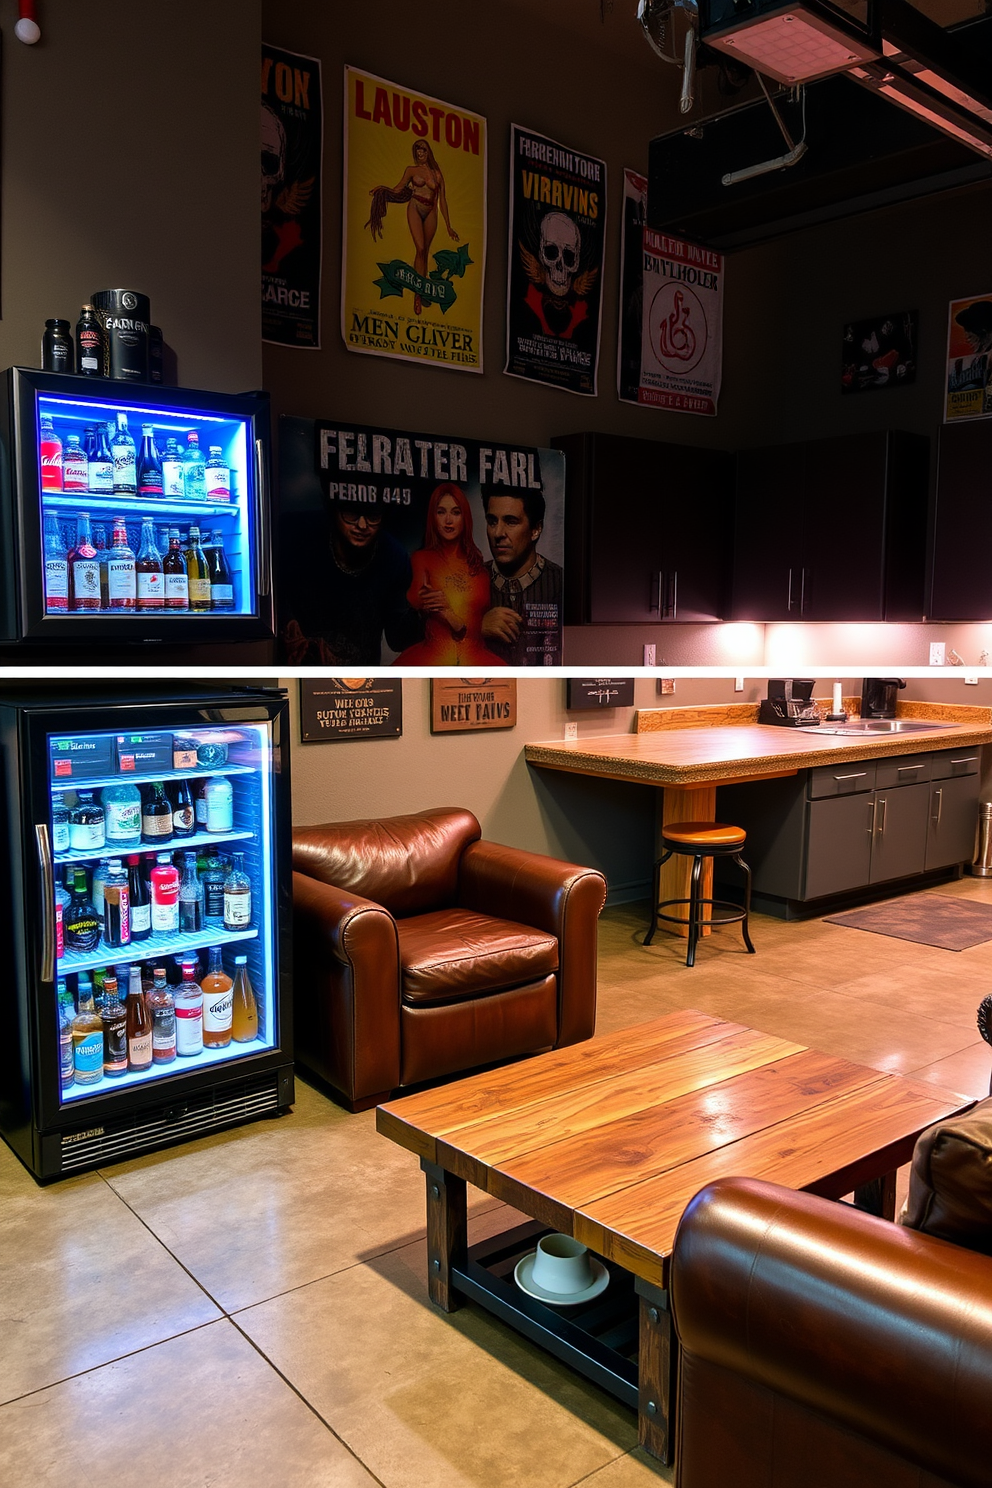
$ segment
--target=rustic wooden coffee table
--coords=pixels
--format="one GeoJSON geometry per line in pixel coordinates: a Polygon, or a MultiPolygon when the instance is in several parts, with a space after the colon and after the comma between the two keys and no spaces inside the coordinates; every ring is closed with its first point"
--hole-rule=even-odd
{"type": "Polygon", "coordinates": [[[927,1126],[973,1102],[907,1078],[889,1075],[700,1012],[684,1010],[637,1027],[390,1102],[377,1110],[378,1131],[419,1156],[427,1178],[428,1287],[431,1299],[446,1312],[474,1299],[638,1410],[640,1443],[665,1463],[672,1461],[671,1412],[677,1358],[667,1300],[668,1270],[676,1228],[687,1202],[710,1180],[727,1175],[759,1177],[836,1200],[856,1190],[862,1203],[889,1218],[894,1216],[895,1170],[909,1159],[918,1134],[927,1126]],[[548,1228],[574,1235],[607,1263],[612,1281],[603,1297],[574,1309],[545,1306],[513,1283],[513,1266],[548,1228]],[[521,1210],[537,1222],[468,1250],[466,1226],[466,1182],[521,1210]]]}

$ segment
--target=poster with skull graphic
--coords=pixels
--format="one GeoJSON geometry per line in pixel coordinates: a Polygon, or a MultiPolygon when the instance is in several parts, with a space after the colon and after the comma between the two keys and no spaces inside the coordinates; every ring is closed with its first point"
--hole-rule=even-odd
{"type": "Polygon", "coordinates": [[[506,374],[592,397],[597,391],[606,215],[606,164],[602,160],[571,149],[534,132],[511,125],[511,157],[506,374]]]}
{"type": "Polygon", "coordinates": [[[267,342],[316,350],[320,344],[321,199],[322,111],[320,61],[266,46],[262,50],[261,95],[262,335],[267,342]]]}

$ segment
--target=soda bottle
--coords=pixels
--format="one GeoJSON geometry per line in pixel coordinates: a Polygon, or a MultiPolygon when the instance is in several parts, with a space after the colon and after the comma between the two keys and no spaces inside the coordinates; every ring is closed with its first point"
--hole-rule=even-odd
{"type": "Polygon", "coordinates": [[[142,424],[142,443],[137,462],[137,476],[138,494],[145,499],[162,499],[164,492],[162,462],[155,444],[153,426],[149,424],[142,424]]]}
{"type": "Polygon", "coordinates": [[[64,869],[60,866],[56,866],[54,870],[54,893],[55,915],[56,949],[56,959],[61,960],[64,954],[64,931],[65,915],[72,900],[64,885],[63,878],[64,869]]]}
{"type": "Polygon", "coordinates": [[[70,323],[62,319],[46,319],[42,342],[42,370],[64,373],[72,373],[74,360],[70,323]]]}
{"type": "Polygon", "coordinates": [[[163,493],[166,498],[172,500],[185,500],[184,469],[183,455],[175,438],[168,437],[162,457],[163,493]]]}
{"type": "Polygon", "coordinates": [[[59,979],[57,983],[57,1007],[59,1023],[60,1065],[60,1083],[63,1090],[74,1082],[74,1068],[72,1026],[75,1010],[65,979],[59,979]]]}
{"type": "Polygon", "coordinates": [[[187,433],[187,447],[184,457],[184,493],[186,501],[206,501],[206,486],[205,461],[196,430],[187,433]]]}
{"type": "Polygon", "coordinates": [[[121,410],[116,417],[117,427],[111,443],[111,449],[113,461],[113,493],[119,496],[133,496],[137,494],[137,475],[135,443],[128,430],[127,414],[121,410]]]}
{"type": "Polygon", "coordinates": [[[190,1057],[200,1054],[203,1049],[203,992],[195,980],[196,962],[185,958],[182,964],[182,980],[175,994],[176,1044],[178,1056],[190,1057]]]}
{"type": "Polygon", "coordinates": [[[101,610],[100,562],[92,537],[89,512],[78,512],[76,540],[67,557],[69,580],[69,610],[76,612],[101,610]]]}
{"type": "Polygon", "coordinates": [[[211,606],[212,610],[229,611],[234,609],[234,596],[233,579],[223,545],[223,534],[219,531],[214,531],[208,561],[208,567],[211,589],[211,606]]]}
{"type": "Polygon", "coordinates": [[[69,814],[69,825],[70,847],[73,852],[95,852],[103,848],[106,840],[105,815],[102,805],[95,802],[93,790],[81,790],[77,790],[77,800],[69,814]]]}
{"type": "Polygon", "coordinates": [[[250,1042],[258,1038],[258,1013],[256,1000],[247,969],[247,958],[244,954],[235,957],[236,970],[232,995],[232,1035],[235,1042],[244,1043],[250,1042]]]}
{"type": "Polygon", "coordinates": [[[126,1009],[127,1066],[130,1071],[141,1072],[148,1070],[153,1062],[153,1028],[152,1017],[146,1004],[140,966],[132,966],[126,1009]]]}
{"type": "Polygon", "coordinates": [[[61,437],[54,431],[52,415],[40,414],[40,438],[41,490],[61,492],[63,488],[63,474],[62,470],[63,448],[61,437]]]}
{"type": "Polygon", "coordinates": [[[104,884],[104,941],[107,946],[115,948],[131,944],[128,875],[119,858],[113,858],[108,863],[108,872],[104,884]]]}
{"type": "Polygon", "coordinates": [[[162,559],[155,542],[153,518],[145,517],[142,521],[140,546],[135,564],[137,580],[137,611],[162,611],[165,606],[165,589],[162,559]]]}
{"type": "Polygon", "coordinates": [[[211,610],[211,583],[206,557],[200,545],[200,530],[196,525],[190,525],[189,544],[185,554],[188,583],[190,609],[195,612],[204,612],[211,610]]]}
{"type": "Polygon", "coordinates": [[[87,974],[81,972],[78,977],[77,992],[78,1011],[72,1022],[72,1032],[74,1075],[74,1083],[81,1085],[91,1085],[99,1082],[103,1074],[104,1043],[102,1018],[94,1007],[92,982],[87,974]]]}
{"type": "Polygon", "coordinates": [[[165,969],[157,966],[153,971],[153,984],[146,994],[146,1005],[152,1019],[152,1055],[154,1063],[172,1063],[176,1057],[176,1021],[174,997],[167,983],[165,969]]]}
{"type": "Polygon", "coordinates": [[[168,852],[159,852],[156,858],[156,866],[152,869],[150,886],[152,930],[154,934],[172,934],[177,932],[179,927],[179,873],[172,863],[168,852]]]}
{"type": "Polygon", "coordinates": [[[205,466],[205,483],[206,499],[213,502],[230,503],[230,471],[219,446],[210,446],[205,466]]]}
{"type": "Polygon", "coordinates": [[[80,436],[76,434],[68,434],[63,455],[63,491],[72,494],[86,493],[88,489],[88,463],[85,452],[81,445],[80,436]]]}
{"type": "Polygon", "coordinates": [[[103,1023],[104,1058],[103,1069],[104,1075],[111,1078],[121,1077],[128,1072],[127,1014],[125,1004],[120,1001],[117,975],[105,975],[103,982],[103,996],[99,1013],[103,1023]]]}
{"type": "Polygon", "coordinates": [[[45,513],[44,521],[45,601],[46,613],[65,613],[68,609],[69,579],[67,550],[62,539],[60,526],[56,513],[45,513]]]}
{"type": "Polygon", "coordinates": [[[91,494],[112,494],[114,487],[114,462],[108,435],[113,426],[101,422],[95,426],[93,448],[88,457],[88,487],[91,494]]]}
{"type": "Polygon", "coordinates": [[[240,852],[233,852],[231,868],[224,883],[224,929],[232,931],[246,930],[251,924],[251,885],[250,880],[244,870],[244,854],[240,852]]]}
{"type": "Polygon", "coordinates": [[[196,852],[186,851],[183,855],[183,870],[179,893],[179,909],[180,931],[184,933],[200,932],[204,927],[204,891],[196,870],[196,852]]]}
{"type": "Polygon", "coordinates": [[[123,516],[114,519],[111,548],[107,556],[107,591],[106,604],[109,611],[134,611],[136,607],[137,584],[135,555],[129,544],[126,524],[123,516]]]}
{"type": "Polygon", "coordinates": [[[203,1045],[208,1048],[220,1048],[229,1046],[232,1036],[232,1015],[233,1009],[232,992],[233,982],[223,969],[221,947],[212,947],[209,951],[209,968],[201,983],[203,998],[203,1045]]]}
{"type": "Polygon", "coordinates": [[[180,838],[195,835],[196,827],[193,799],[188,780],[183,779],[175,783],[173,790],[173,828],[174,836],[180,838]]]}
{"type": "Polygon", "coordinates": [[[103,329],[92,304],[86,303],[82,307],[76,327],[76,372],[81,375],[92,376],[104,376],[105,337],[103,329]]]}
{"type": "Polygon", "coordinates": [[[163,569],[165,589],[165,609],[174,612],[185,612],[189,610],[189,593],[186,560],[181,548],[178,529],[171,529],[169,533],[168,549],[163,560],[163,569]]]}

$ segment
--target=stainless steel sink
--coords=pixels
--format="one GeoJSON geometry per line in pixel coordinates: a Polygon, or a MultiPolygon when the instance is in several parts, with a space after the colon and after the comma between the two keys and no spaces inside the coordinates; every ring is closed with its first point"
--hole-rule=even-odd
{"type": "Polygon", "coordinates": [[[813,726],[804,731],[818,734],[856,737],[861,736],[919,733],[948,728],[946,723],[939,722],[930,722],[913,719],[857,719],[844,723],[824,723],[818,726],[813,726]]]}

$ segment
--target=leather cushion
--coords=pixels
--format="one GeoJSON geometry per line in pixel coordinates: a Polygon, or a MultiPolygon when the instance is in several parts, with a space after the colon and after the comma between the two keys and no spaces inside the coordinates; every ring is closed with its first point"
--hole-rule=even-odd
{"type": "Polygon", "coordinates": [[[455,908],[435,911],[397,921],[400,949],[402,1000],[410,1006],[460,1001],[541,980],[558,969],[558,941],[554,935],[513,921],[486,916],[467,909],[455,908]]]}
{"type": "Polygon", "coordinates": [[[670,841],[688,845],[713,846],[742,845],[746,839],[746,833],[741,827],[713,822],[697,821],[667,824],[662,827],[662,836],[670,841]]]}
{"type": "Polygon", "coordinates": [[[551,1048],[557,1042],[557,983],[553,974],[534,984],[449,1005],[400,1006],[402,1055],[401,1084],[406,1085],[551,1048]]]}
{"type": "Polygon", "coordinates": [[[970,1112],[935,1124],[922,1133],[914,1151],[907,1204],[901,1221],[906,1226],[992,1256],[992,1097],[977,1103],[970,1112]]]}

